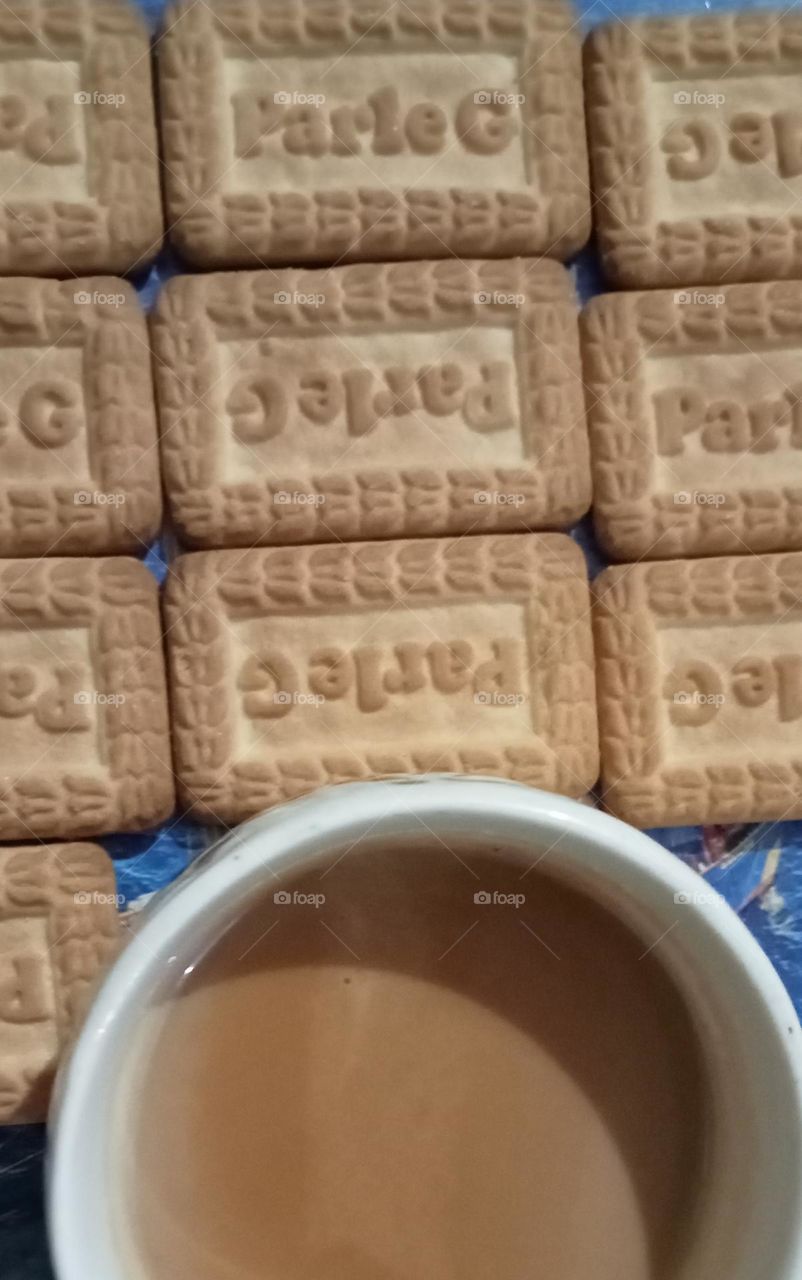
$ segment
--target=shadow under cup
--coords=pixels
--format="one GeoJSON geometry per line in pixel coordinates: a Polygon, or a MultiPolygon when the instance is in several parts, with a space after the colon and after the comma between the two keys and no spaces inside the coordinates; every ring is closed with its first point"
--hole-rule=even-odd
{"type": "MultiPolygon", "coordinates": [[[[114,1280],[409,1280],[568,1278],[647,1280],[793,1280],[798,1228],[800,1150],[798,1077],[777,1023],[786,1010],[778,981],[744,928],[725,908],[674,902],[698,883],[691,873],[638,833],[578,806],[528,791],[504,822],[447,791],[450,812],[421,812],[419,795],[372,819],[344,796],[364,786],[337,788],[328,823],[323,795],[288,807],[323,819],[316,834],[296,822],[296,841],[279,812],[245,825],[207,869],[172,890],[151,915],[121,964],[148,948],[109,1046],[100,1103],[115,1186],[101,1216],[114,1252],[114,1280]],[[774,1010],[766,1003],[765,981],[776,983],[774,1010]]],[[[51,1219],[60,1280],[78,1280],[57,1214],[59,1147],[65,1148],[74,1060],[57,1129],[51,1219]]],[[[489,787],[506,800],[508,784],[482,783],[473,792],[489,787]]]]}

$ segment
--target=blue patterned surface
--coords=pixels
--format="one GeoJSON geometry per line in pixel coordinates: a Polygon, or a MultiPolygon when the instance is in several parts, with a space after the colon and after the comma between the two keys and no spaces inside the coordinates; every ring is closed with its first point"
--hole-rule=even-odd
{"type": "MultiPolygon", "coordinates": [[[[802,821],[727,828],[664,828],[651,833],[667,848],[697,869],[738,911],[774,963],[802,1015],[802,821]]],[[[45,1241],[42,1200],[43,1126],[0,1129],[0,1280],[53,1280],[45,1241]]],[[[102,841],[115,860],[119,889],[127,902],[167,884],[208,844],[214,833],[184,819],[173,821],[157,831],[136,836],[114,836],[102,841]]],[[[618,0],[612,5],[598,0],[581,8],[585,28],[611,18],[653,13],[723,10],[734,7],[725,0],[694,2],[618,0]]],[[[598,265],[591,249],[578,258],[575,270],[578,291],[583,301],[601,289],[598,265]]],[[[150,308],[160,286],[178,267],[167,252],[145,278],[137,281],[144,304],[150,308]]],[[[585,519],[573,532],[586,554],[593,576],[604,563],[594,544],[589,522],[585,519]]],[[[161,580],[168,554],[169,537],[150,551],[146,561],[161,580]]],[[[163,8],[162,0],[139,0],[154,28],[163,8]]],[[[742,4],[741,8],[776,7],[770,3],[742,4]]]]}

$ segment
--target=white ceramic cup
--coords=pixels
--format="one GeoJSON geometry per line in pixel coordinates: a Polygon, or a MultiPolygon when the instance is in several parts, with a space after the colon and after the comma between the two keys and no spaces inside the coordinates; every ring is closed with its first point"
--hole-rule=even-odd
{"type": "Polygon", "coordinates": [[[697,1238],[681,1280],[799,1280],[802,1275],[802,1067],[799,1024],[787,994],[765,955],[735,914],[712,898],[699,876],[643,834],[606,815],[569,800],[503,780],[431,775],[329,787],[249,821],[207,852],[173,886],[153,899],[137,932],[102,985],[76,1047],[60,1073],[51,1114],[48,1208],[51,1247],[59,1280],[141,1280],[119,1237],[120,1178],[115,1179],[113,1116],[120,1082],[143,1011],[157,993],[169,988],[198,954],[270,880],[268,868],[283,877],[315,859],[361,842],[420,843],[435,836],[453,846],[485,840],[528,868],[543,853],[542,867],[606,906],[658,952],[684,997],[698,1029],[711,1086],[713,1151],[698,1203],[697,1238]]]}

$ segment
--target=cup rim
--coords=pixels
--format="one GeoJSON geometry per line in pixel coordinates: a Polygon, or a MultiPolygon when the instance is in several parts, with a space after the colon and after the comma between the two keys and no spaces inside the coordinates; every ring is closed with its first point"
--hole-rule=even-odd
{"type": "MultiPolygon", "coordinates": [[[[601,853],[610,871],[628,874],[640,887],[649,884],[669,893],[692,895],[700,883],[698,874],[644,833],[590,806],[510,780],[469,775],[427,774],[332,785],[269,810],[232,830],[198,857],[176,881],[154,897],[137,931],[102,982],[77,1041],[59,1070],[49,1120],[46,1202],[51,1255],[58,1280],[85,1280],[87,1273],[87,1239],[97,1221],[98,1207],[110,1203],[107,1185],[90,1190],[75,1169],[76,1154],[90,1147],[99,1153],[105,1125],[86,1121],[98,1099],[115,1091],[106,1069],[125,1030],[152,994],[155,976],[170,959],[172,948],[189,921],[220,912],[238,892],[244,898],[263,887],[266,867],[293,867],[373,831],[388,837],[403,836],[424,825],[462,824],[465,836],[486,834],[496,843],[525,824],[540,839],[573,837],[559,855],[564,866],[589,869],[601,853]]],[[[796,1113],[788,1122],[802,1132],[802,1063],[800,1027],[791,999],[766,954],[733,910],[702,914],[696,909],[687,916],[739,962],[743,979],[759,999],[773,1027],[784,1066],[795,1093],[796,1113]]],[[[787,1266],[769,1280],[793,1280],[802,1273],[802,1214],[793,1226],[787,1266]]],[[[132,1280],[116,1254],[104,1268],[104,1280],[132,1280]]]]}

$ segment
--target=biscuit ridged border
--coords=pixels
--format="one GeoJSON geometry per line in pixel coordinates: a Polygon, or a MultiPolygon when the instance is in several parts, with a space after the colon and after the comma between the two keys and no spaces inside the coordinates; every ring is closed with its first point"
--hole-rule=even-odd
{"type": "Polygon", "coordinates": [[[37,0],[29,5],[5,6],[0,18],[0,42],[17,56],[53,60],[63,50],[70,61],[77,50],[81,68],[79,90],[93,94],[121,95],[124,100],[113,106],[102,100],[79,106],[86,124],[88,189],[96,204],[73,201],[31,199],[13,191],[0,205],[0,273],[7,275],[65,275],[71,272],[126,272],[151,259],[160,247],[163,230],[157,139],[150,68],[149,37],[142,17],[129,0],[66,0],[56,5],[37,0]]]}
{"type": "Polygon", "coordinates": [[[163,820],[171,812],[174,794],[169,745],[169,733],[157,583],[143,564],[128,558],[17,560],[0,562],[0,631],[45,628],[84,627],[91,631],[94,662],[92,677],[98,695],[124,695],[123,704],[100,703],[96,713],[102,724],[103,767],[54,768],[46,760],[21,770],[18,781],[9,770],[0,784],[0,839],[59,838],[141,829],[163,820]]]}
{"type": "MultiPolygon", "coordinates": [[[[318,541],[568,525],[587,511],[591,495],[575,304],[567,271],[556,263],[529,260],[374,264],[321,271],[252,272],[177,278],[163,290],[152,322],[164,476],[173,516],[187,544],[200,547],[318,541]],[[504,324],[513,329],[521,389],[521,428],[528,458],[520,467],[464,469],[455,466],[353,465],[310,475],[260,477],[255,460],[253,481],[223,483],[223,447],[228,430],[217,351],[217,342],[235,337],[254,342],[262,336],[322,335],[388,329],[414,333],[435,325],[470,328],[478,324],[504,324]],[[523,493],[521,506],[475,503],[476,490],[523,493]],[[301,491],[325,498],[323,504],[276,505],[275,494],[301,491]],[[477,294],[526,297],[522,307],[477,301],[477,294]],[[322,306],[276,300],[276,294],[288,298],[324,296],[322,306]]],[[[350,451],[349,461],[358,457],[358,446],[350,451]]]]}
{"type": "Polygon", "coordinates": [[[584,130],[575,126],[583,112],[580,47],[573,16],[565,0],[398,0],[379,7],[371,0],[334,0],[322,7],[313,0],[219,0],[214,8],[184,0],[169,9],[159,49],[161,117],[166,169],[165,189],[172,236],[188,259],[203,266],[262,266],[273,263],[437,257],[447,254],[507,256],[538,253],[565,259],[585,243],[590,232],[589,176],[584,130]],[[530,191],[412,189],[398,197],[383,186],[301,193],[260,192],[224,195],[218,186],[229,163],[221,124],[208,114],[208,104],[222,98],[224,45],[228,43],[243,56],[246,49],[257,57],[332,49],[339,60],[358,40],[361,53],[388,48],[415,51],[427,46],[442,52],[509,48],[521,58],[524,140],[534,174],[530,191]]]}
{"type": "MultiPolygon", "coordinates": [[[[124,281],[109,276],[60,281],[0,279],[0,347],[67,345],[81,348],[88,448],[93,479],[71,486],[10,479],[0,473],[0,556],[112,553],[137,550],[157,532],[162,514],[156,422],[147,327],[134,289],[124,281]],[[97,490],[104,496],[123,496],[124,502],[85,503],[75,495],[97,490]],[[125,298],[122,303],[96,300],[116,296],[125,298]]],[[[45,359],[37,366],[43,378],[48,377],[45,359]]]]}
{"type": "Polygon", "coordinates": [[[723,207],[719,215],[662,222],[655,207],[651,179],[655,156],[645,89],[650,66],[688,77],[710,75],[710,66],[736,66],[735,74],[746,74],[756,65],[768,68],[791,61],[802,74],[802,13],[757,10],[744,12],[628,21],[603,25],[590,33],[584,49],[587,127],[599,246],[608,279],[621,287],[632,288],[790,278],[802,275],[802,214],[775,216],[740,216],[723,207]]]}
{"type": "Polygon", "coordinates": [[[656,654],[658,628],[770,622],[802,614],[802,552],[783,555],[670,562],[613,567],[604,571],[593,584],[593,612],[604,805],[637,827],[769,820],[802,816],[802,751],[792,760],[761,762],[745,750],[745,762],[665,766],[660,755],[662,678],[656,654]]]}
{"type": "MultiPolygon", "coordinates": [[[[0,848],[0,920],[42,918],[46,921],[48,959],[52,970],[56,1028],[59,1045],[63,1047],[78,1028],[95,980],[118,951],[120,936],[113,863],[98,845],[77,843],[54,846],[33,845],[0,848]],[[86,901],[75,900],[79,894],[87,895],[86,901]]],[[[23,1063],[5,1059],[0,1068],[0,1123],[41,1120],[45,1118],[47,1096],[55,1062],[36,1080],[29,1080],[23,1063]]]]}
{"type": "Polygon", "coordinates": [[[618,559],[669,558],[686,555],[802,550],[802,454],[797,482],[789,469],[788,483],[779,489],[743,487],[730,491],[722,508],[675,504],[672,494],[650,494],[655,455],[653,419],[643,379],[644,365],[648,357],[743,354],[753,347],[802,348],[802,282],[724,286],[716,305],[676,302],[674,293],[662,291],[605,295],[591,300],[580,317],[593,477],[595,526],[605,548],[618,559]]]}
{"type": "Polygon", "coordinates": [[[504,776],[554,791],[581,796],[595,781],[599,770],[593,664],[586,571],[580,550],[566,536],[529,534],[449,539],[189,553],[172,566],[165,599],[177,778],[183,802],[200,820],[233,822],[323,785],[362,778],[438,770],[504,776]],[[395,750],[299,750],[270,761],[236,761],[226,629],[230,619],[369,606],[385,609],[405,597],[414,605],[438,602],[516,598],[528,604],[533,720],[541,727],[541,738],[505,749],[475,741],[450,751],[400,746],[395,750]],[[555,623],[561,624],[560,640],[553,642],[555,623]]]}

